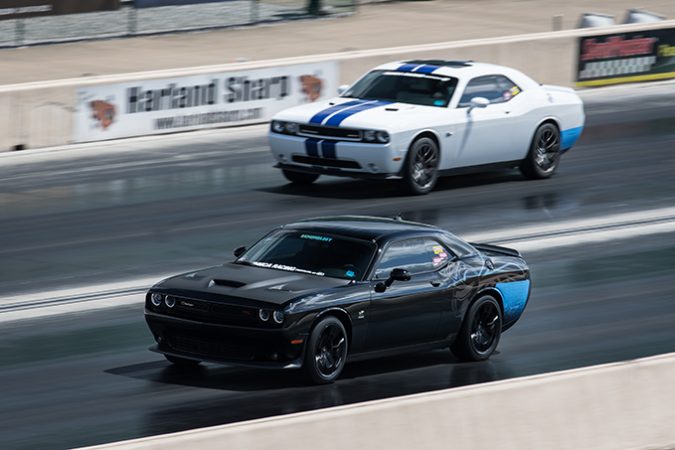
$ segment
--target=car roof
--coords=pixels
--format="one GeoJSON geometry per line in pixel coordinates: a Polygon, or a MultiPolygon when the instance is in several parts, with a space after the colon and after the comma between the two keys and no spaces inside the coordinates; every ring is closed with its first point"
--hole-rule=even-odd
{"type": "Polygon", "coordinates": [[[299,230],[342,235],[361,239],[378,241],[407,234],[429,234],[443,232],[438,228],[430,225],[403,220],[399,218],[388,218],[369,216],[332,216],[307,219],[285,225],[284,228],[299,229],[299,230]]]}
{"type": "Polygon", "coordinates": [[[441,75],[454,77],[462,79],[469,79],[480,75],[499,74],[503,74],[509,77],[515,76],[520,77],[524,75],[521,72],[505,66],[468,60],[427,60],[420,59],[416,60],[394,61],[377,67],[373,70],[382,70],[414,73],[432,75],[441,75]]]}

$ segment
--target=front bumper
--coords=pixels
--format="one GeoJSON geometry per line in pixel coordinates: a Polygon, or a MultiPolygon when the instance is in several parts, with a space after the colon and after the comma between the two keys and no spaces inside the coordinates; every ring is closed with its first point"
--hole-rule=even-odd
{"type": "Polygon", "coordinates": [[[403,151],[396,149],[393,143],[383,144],[366,143],[354,141],[340,141],[292,136],[269,132],[269,139],[270,147],[274,157],[278,163],[277,167],[312,173],[361,178],[399,178],[405,156],[405,148],[403,151]]]}
{"type": "Polygon", "coordinates": [[[160,353],[195,360],[244,366],[265,368],[288,369],[301,367],[304,354],[304,343],[307,337],[305,334],[295,334],[285,329],[264,329],[218,325],[168,316],[146,311],[146,321],[157,343],[150,350],[160,353]],[[302,340],[300,344],[292,344],[291,341],[302,340]]]}

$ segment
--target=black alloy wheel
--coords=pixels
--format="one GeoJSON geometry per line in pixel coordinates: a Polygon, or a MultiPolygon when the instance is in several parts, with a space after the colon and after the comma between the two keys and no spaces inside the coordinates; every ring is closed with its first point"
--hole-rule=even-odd
{"type": "Polygon", "coordinates": [[[545,123],[539,127],[536,131],[527,156],[520,166],[521,172],[527,177],[533,179],[543,179],[552,176],[559,164],[560,156],[560,133],[557,127],[550,123],[545,123]]]}
{"type": "Polygon", "coordinates": [[[440,158],[438,145],[431,137],[422,137],[415,140],[409,148],[404,167],[404,182],[409,192],[413,194],[420,195],[426,194],[432,190],[435,186],[438,178],[438,169],[440,158]]]}
{"type": "Polygon", "coordinates": [[[311,381],[316,384],[325,384],[330,383],[337,379],[342,371],[346,361],[348,350],[348,343],[346,331],[340,320],[333,316],[329,316],[324,318],[315,326],[310,335],[306,350],[304,365],[304,370],[311,381]]]}
{"type": "Polygon", "coordinates": [[[500,307],[496,300],[491,296],[485,295],[476,300],[469,308],[465,317],[463,325],[457,338],[451,348],[454,354],[459,358],[465,361],[480,361],[488,359],[496,349],[500,339],[502,324],[502,316],[500,307]]]}
{"type": "Polygon", "coordinates": [[[165,358],[171,363],[176,366],[182,368],[193,368],[197,367],[200,363],[200,361],[168,355],[164,354],[165,358]]]}
{"type": "Polygon", "coordinates": [[[316,174],[307,173],[294,171],[285,169],[282,169],[282,173],[287,180],[294,184],[301,185],[309,185],[313,183],[318,179],[320,175],[316,174]]]}

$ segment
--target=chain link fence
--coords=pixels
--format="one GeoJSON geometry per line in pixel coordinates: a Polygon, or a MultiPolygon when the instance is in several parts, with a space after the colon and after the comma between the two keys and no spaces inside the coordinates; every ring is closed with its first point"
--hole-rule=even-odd
{"type": "Polygon", "coordinates": [[[18,47],[30,45],[137,36],[214,29],[319,17],[347,15],[354,13],[357,5],[356,0],[321,0],[317,9],[317,1],[307,0],[234,0],[177,6],[166,6],[146,8],[135,8],[132,1],[122,1],[119,10],[76,14],[44,16],[0,21],[0,48],[18,47]]]}

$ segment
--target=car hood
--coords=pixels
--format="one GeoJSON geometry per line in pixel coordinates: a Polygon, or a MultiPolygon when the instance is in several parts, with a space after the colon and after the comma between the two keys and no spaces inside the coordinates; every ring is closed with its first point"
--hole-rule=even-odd
{"type": "Polygon", "coordinates": [[[313,275],[230,263],[182,274],[161,281],[154,287],[169,293],[173,290],[177,295],[191,293],[195,295],[203,294],[212,298],[221,295],[228,297],[235,297],[280,305],[298,297],[337,287],[349,285],[351,281],[313,275]]]}
{"type": "Polygon", "coordinates": [[[428,123],[429,118],[438,117],[439,112],[445,111],[445,108],[394,102],[380,102],[338,97],[325,101],[301,105],[282,111],[273,118],[277,120],[290,121],[305,124],[322,125],[348,128],[371,129],[393,131],[404,129],[414,128],[417,123],[428,123]]]}

